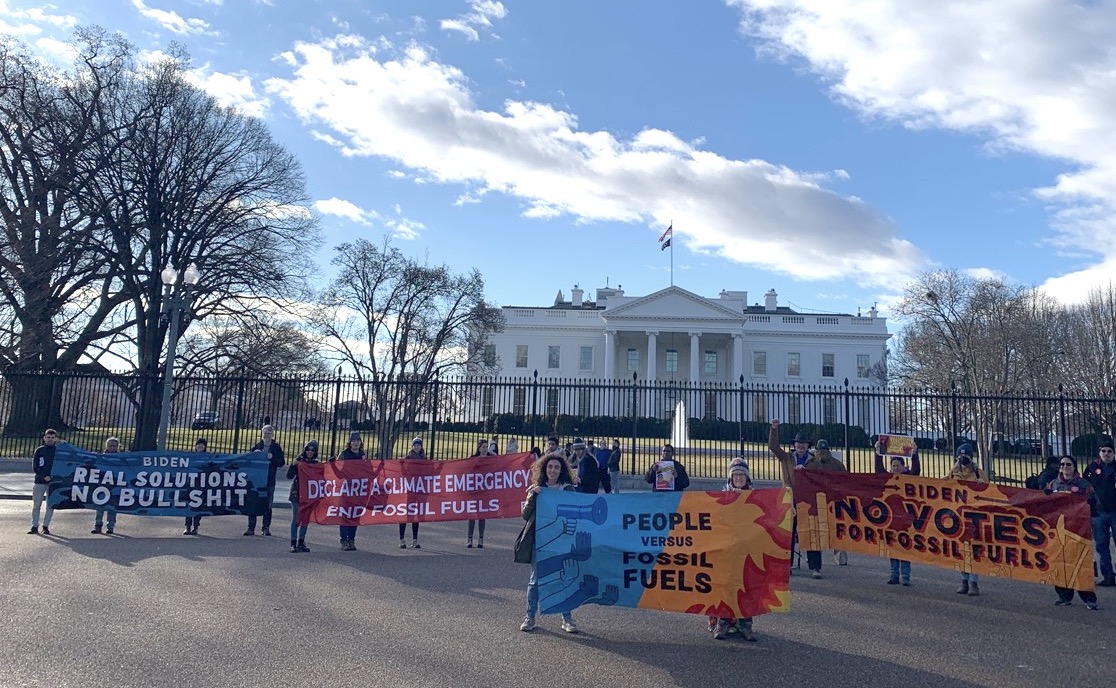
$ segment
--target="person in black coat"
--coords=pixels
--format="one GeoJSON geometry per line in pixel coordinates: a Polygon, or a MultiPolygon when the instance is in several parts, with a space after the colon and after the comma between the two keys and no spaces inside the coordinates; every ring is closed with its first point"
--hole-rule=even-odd
{"type": "Polygon", "coordinates": [[[319,462],[318,455],[318,441],[310,440],[304,447],[302,452],[288,468],[286,474],[287,479],[292,480],[288,498],[292,507],[292,514],[290,538],[290,553],[302,553],[310,551],[305,543],[305,539],[308,527],[308,520],[304,521],[299,518],[299,463],[315,464],[319,462]]]}
{"type": "MultiPolygon", "coordinates": [[[[262,451],[266,453],[269,461],[267,481],[267,487],[266,508],[263,515],[262,535],[271,537],[270,526],[272,518],[272,502],[276,479],[277,468],[285,464],[285,457],[281,446],[274,439],[274,430],[272,426],[266,425],[261,428],[261,440],[253,447],[251,451],[262,451]]],[[[257,519],[257,515],[249,515],[248,520],[248,526],[244,536],[254,536],[257,519]]]]}

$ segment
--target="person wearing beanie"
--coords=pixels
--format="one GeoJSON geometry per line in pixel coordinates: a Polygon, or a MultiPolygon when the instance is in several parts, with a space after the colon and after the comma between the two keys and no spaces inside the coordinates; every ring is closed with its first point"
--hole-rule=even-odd
{"type": "Polygon", "coordinates": [[[1110,547],[1110,542],[1116,534],[1116,454],[1112,441],[1104,441],[1098,449],[1098,457],[1086,467],[1083,476],[1090,484],[1095,494],[1095,512],[1092,518],[1092,530],[1101,580],[1096,585],[1103,587],[1112,587],[1116,585],[1110,547]]]}
{"type": "MultiPolygon", "coordinates": [[[[422,437],[414,437],[411,449],[405,457],[405,460],[425,460],[429,459],[424,450],[422,437]]],[[[420,549],[421,546],[418,539],[419,527],[419,522],[413,521],[411,525],[412,538],[411,549],[420,549]]],[[[407,548],[405,537],[406,533],[406,523],[399,523],[399,546],[402,550],[407,548]]]]}
{"type": "MultiPolygon", "coordinates": [[[[710,616],[708,620],[708,629],[716,640],[724,639],[732,632],[737,632],[746,641],[755,642],[757,639],[753,631],[753,621],[751,617],[736,619],[710,616]]],[[[752,489],[752,484],[749,465],[743,457],[737,457],[731,461],[728,473],[728,481],[721,490],[739,493],[743,491],[752,489]]]]}
{"type": "MultiPolygon", "coordinates": [[[[336,458],[339,460],[361,460],[365,458],[365,454],[363,447],[362,436],[358,431],[352,431],[345,448],[336,458]]],[[[340,525],[339,530],[342,551],[356,551],[355,538],[357,531],[357,526],[353,525],[340,525]]]]}
{"type": "Polygon", "coordinates": [[[310,440],[304,447],[302,452],[288,468],[286,474],[287,479],[292,481],[289,493],[289,499],[292,509],[292,514],[290,530],[290,553],[305,553],[310,551],[305,542],[309,520],[299,520],[299,463],[314,464],[319,463],[317,440],[310,440]]]}
{"type": "MultiPolygon", "coordinates": [[[[284,450],[274,438],[274,428],[269,425],[264,425],[261,429],[261,440],[253,446],[252,451],[260,451],[266,454],[268,462],[266,507],[263,514],[262,529],[262,535],[271,537],[270,526],[272,519],[272,508],[277,468],[285,464],[284,450]]],[[[243,536],[254,536],[257,516],[251,514],[248,518],[248,526],[243,536]]]]}
{"type": "MultiPolygon", "coordinates": [[[[110,535],[114,534],[114,530],[117,518],[117,513],[115,508],[111,506],[96,509],[95,522],[90,534],[98,534],[102,533],[102,527],[107,512],[107,529],[104,534],[110,535]]],[[[105,442],[103,449],[102,454],[117,454],[120,450],[120,443],[118,438],[114,437],[109,437],[105,442]]]]}
{"type": "MultiPolygon", "coordinates": [[[[946,478],[952,480],[961,480],[984,483],[988,482],[987,476],[975,463],[973,457],[973,449],[970,444],[964,443],[957,448],[955,462],[946,478]]],[[[961,572],[960,577],[960,586],[956,592],[958,594],[972,596],[979,596],[979,574],[961,572]]]]}
{"type": "MultiPolygon", "coordinates": [[[[1097,502],[1096,495],[1090,482],[1078,475],[1076,460],[1071,456],[1066,455],[1059,458],[1059,475],[1045,487],[1044,492],[1049,495],[1055,493],[1066,493],[1075,494],[1086,499],[1090,508],[1091,515],[1095,517],[1097,513],[1097,502]]],[[[1054,604],[1058,606],[1071,606],[1075,590],[1068,587],[1054,586],[1058,597],[1054,604]]],[[[1077,590],[1077,594],[1084,603],[1087,609],[1094,611],[1099,610],[1096,592],[1089,590],[1077,590]]]]}
{"type": "MultiPolygon", "coordinates": [[[[909,468],[903,456],[889,456],[890,461],[885,466],[885,455],[886,447],[883,440],[876,443],[875,452],[875,473],[886,473],[916,476],[920,475],[920,461],[917,450],[912,451],[909,468]]],[[[890,558],[890,576],[886,584],[893,585],[900,584],[904,586],[910,586],[911,568],[911,561],[894,558],[890,558]]]]}
{"type": "MultiPolygon", "coordinates": [[[[195,516],[185,516],[185,527],[182,535],[198,535],[198,529],[200,525],[201,518],[200,514],[195,516]]],[[[207,439],[199,437],[195,443],[193,452],[197,453],[208,453],[207,439]]]]}
{"type": "MultiPolygon", "coordinates": [[[[467,527],[467,539],[466,548],[473,548],[473,540],[475,531],[478,534],[477,549],[484,548],[484,536],[486,523],[486,519],[469,519],[467,527]]],[[[486,440],[480,438],[473,456],[478,457],[492,455],[489,444],[486,440]]]]}
{"type": "Polygon", "coordinates": [[[599,465],[591,444],[578,437],[573,440],[571,447],[573,452],[569,461],[571,469],[576,470],[576,491],[589,494],[595,494],[599,492],[601,483],[599,465]]]}

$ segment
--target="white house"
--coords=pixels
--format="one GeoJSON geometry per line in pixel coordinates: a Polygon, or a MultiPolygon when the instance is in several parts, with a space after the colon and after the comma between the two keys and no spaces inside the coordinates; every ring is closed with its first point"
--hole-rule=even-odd
{"type": "MultiPolygon", "coordinates": [[[[843,384],[846,377],[853,386],[880,386],[874,367],[883,360],[888,334],[885,321],[872,307],[865,316],[839,313],[800,313],[779,303],[775,290],[766,292],[763,304],[749,305],[746,291],[723,291],[715,298],[703,297],[675,285],[645,296],[626,296],[621,288],[597,288],[596,301],[585,300],[583,290],[575,285],[568,301],[560,290],[553,305],[544,307],[507,306],[502,309],[506,320],[505,331],[492,336],[486,357],[495,361],[499,376],[531,377],[537,369],[540,378],[564,378],[568,380],[632,380],[634,374],[642,381],[676,382],[689,388],[745,383],[801,386],[843,384]]],[[[773,412],[792,419],[794,408],[753,408],[751,415],[758,418],[773,412]]],[[[641,415],[666,417],[671,408],[641,408],[641,415]]],[[[704,413],[727,417],[738,417],[729,409],[704,408],[704,413]]],[[[694,397],[689,403],[697,407],[716,403],[694,397]]],[[[594,413],[606,414],[617,409],[594,409],[594,413]]]]}

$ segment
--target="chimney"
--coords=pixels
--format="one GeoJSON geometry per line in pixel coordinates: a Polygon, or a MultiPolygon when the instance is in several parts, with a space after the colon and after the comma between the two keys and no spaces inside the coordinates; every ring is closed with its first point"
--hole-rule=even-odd
{"type": "Polygon", "coordinates": [[[581,308],[583,305],[583,291],[576,283],[571,291],[571,297],[572,307],[577,308],[581,308]]]}
{"type": "Polygon", "coordinates": [[[777,292],[773,289],[771,289],[765,293],[765,311],[769,312],[773,312],[777,311],[777,292]]]}
{"type": "Polygon", "coordinates": [[[876,304],[873,304],[872,308],[868,312],[868,317],[874,319],[878,316],[878,312],[876,304]]]}

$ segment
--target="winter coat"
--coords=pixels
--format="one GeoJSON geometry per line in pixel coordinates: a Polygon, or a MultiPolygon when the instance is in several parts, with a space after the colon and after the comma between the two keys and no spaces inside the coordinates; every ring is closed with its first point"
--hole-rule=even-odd
{"type": "Polygon", "coordinates": [[[975,462],[971,463],[967,466],[963,466],[955,462],[955,464],[945,479],[961,480],[975,482],[988,483],[987,475],[978,467],[975,462]]]}
{"type": "Polygon", "coordinates": [[[830,450],[826,449],[816,449],[814,453],[806,462],[803,467],[807,470],[815,470],[829,472],[848,472],[846,468],[841,461],[832,456],[830,450]]]}
{"type": "MultiPolygon", "coordinates": [[[[273,440],[269,451],[270,457],[268,471],[267,484],[269,488],[274,488],[276,481],[276,474],[278,467],[283,466],[285,462],[284,452],[278,442],[273,440]]],[[[264,451],[264,443],[260,440],[252,449],[252,451],[264,451]]]]}
{"type": "MultiPolygon", "coordinates": [[[[689,486],[690,482],[686,469],[677,458],[672,459],[676,475],[674,481],[674,491],[681,491],[685,489],[689,486]]],[[[653,491],[656,481],[656,469],[659,463],[657,460],[650,468],[645,476],[645,481],[652,485],[653,491]]]]}
{"type": "MultiPolygon", "coordinates": [[[[916,476],[920,476],[920,459],[916,450],[910,458],[909,464],[902,474],[916,476]]],[[[875,469],[877,473],[891,473],[886,463],[884,455],[877,453],[875,456],[875,469]]]]}
{"type": "Polygon", "coordinates": [[[56,455],[57,445],[51,446],[43,445],[38,447],[35,451],[33,459],[34,481],[35,484],[45,484],[48,482],[45,478],[51,477],[53,464],[56,455]]]}
{"type": "Polygon", "coordinates": [[[1096,496],[1097,509],[1101,512],[1111,513],[1116,511],[1116,461],[1107,464],[1099,460],[1094,460],[1083,472],[1082,477],[1089,482],[1096,496]]]}
{"type": "Polygon", "coordinates": [[[1089,481],[1082,477],[1076,476],[1068,480],[1063,480],[1060,475],[1046,485],[1044,491],[1048,493],[1070,493],[1079,495],[1085,497],[1090,507],[1090,513],[1092,517],[1098,515],[1097,506],[1097,497],[1089,481]]]}
{"type": "Polygon", "coordinates": [[[609,471],[620,471],[621,455],[621,451],[618,447],[617,449],[610,450],[609,456],[607,462],[607,467],[609,471]]]}
{"type": "Polygon", "coordinates": [[[780,462],[781,479],[784,487],[792,487],[794,480],[794,470],[799,466],[803,466],[809,459],[809,453],[800,455],[783,449],[779,442],[779,432],[777,427],[771,426],[769,430],[769,449],[780,462]]]}
{"type": "MultiPolygon", "coordinates": [[[[536,529],[536,507],[538,492],[529,495],[523,507],[522,518],[526,521],[515,543],[514,550],[514,562],[529,564],[533,563],[536,529]]],[[[564,484],[560,489],[564,491],[575,491],[573,484],[564,484]]]]}
{"type": "Polygon", "coordinates": [[[290,502],[299,502],[299,480],[298,475],[299,467],[299,463],[314,464],[319,463],[316,455],[313,457],[307,456],[305,451],[297,457],[294,463],[289,466],[286,472],[287,479],[292,481],[290,486],[289,497],[290,502]]]}

